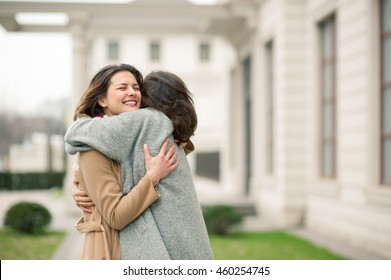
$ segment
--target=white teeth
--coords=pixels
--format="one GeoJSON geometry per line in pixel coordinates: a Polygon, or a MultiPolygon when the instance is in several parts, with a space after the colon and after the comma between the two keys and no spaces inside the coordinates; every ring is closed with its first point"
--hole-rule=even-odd
{"type": "Polygon", "coordinates": [[[127,105],[136,105],[136,101],[128,101],[123,104],[127,105]]]}

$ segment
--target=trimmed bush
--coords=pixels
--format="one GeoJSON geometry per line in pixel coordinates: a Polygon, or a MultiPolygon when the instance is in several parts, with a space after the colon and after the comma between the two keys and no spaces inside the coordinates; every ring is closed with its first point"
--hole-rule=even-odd
{"type": "Polygon", "coordinates": [[[226,205],[213,205],[215,206],[210,206],[206,208],[203,212],[204,217],[207,228],[209,233],[214,233],[220,235],[226,235],[229,231],[232,226],[237,224],[241,222],[243,217],[234,207],[226,205]]]}
{"type": "Polygon", "coordinates": [[[34,172],[20,173],[0,172],[0,190],[28,190],[49,189],[55,187],[62,186],[65,175],[65,172],[34,172]]]}
{"type": "Polygon", "coordinates": [[[8,226],[18,231],[25,233],[34,233],[38,232],[43,231],[46,226],[50,224],[52,217],[48,209],[40,204],[32,202],[19,202],[8,209],[5,216],[4,223],[5,226],[8,226]]]}

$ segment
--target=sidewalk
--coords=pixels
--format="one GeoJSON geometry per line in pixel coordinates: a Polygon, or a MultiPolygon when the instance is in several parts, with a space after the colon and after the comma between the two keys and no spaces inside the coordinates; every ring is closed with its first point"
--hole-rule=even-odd
{"type": "Polygon", "coordinates": [[[80,254],[82,246],[83,238],[83,234],[78,233],[76,229],[74,227],[70,229],[69,229],[67,233],[67,235],[59,247],[54,255],[53,254],[52,260],[79,260],[80,258],[80,254]]]}

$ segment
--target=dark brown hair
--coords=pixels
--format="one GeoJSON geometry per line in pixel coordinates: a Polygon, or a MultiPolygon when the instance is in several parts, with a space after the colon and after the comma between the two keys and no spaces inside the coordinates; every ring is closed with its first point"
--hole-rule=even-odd
{"type": "Polygon", "coordinates": [[[142,107],[150,107],[166,114],[172,122],[174,127],[174,131],[173,135],[175,140],[181,142],[186,142],[193,136],[197,126],[197,117],[192,96],[184,82],[179,77],[172,73],[163,71],[153,71],[145,77],[144,82],[145,95],[143,96],[142,103],[142,107]]]}
{"type": "Polygon", "coordinates": [[[74,114],[74,120],[83,115],[87,115],[94,118],[98,114],[103,113],[103,108],[99,105],[98,101],[102,98],[106,96],[107,92],[112,76],[118,72],[124,71],[128,71],[134,76],[140,88],[140,91],[143,96],[143,77],[141,73],[134,67],[128,64],[121,64],[117,65],[113,64],[104,67],[98,71],[92,79],[89,86],[81,98],[77,107],[74,114]]]}

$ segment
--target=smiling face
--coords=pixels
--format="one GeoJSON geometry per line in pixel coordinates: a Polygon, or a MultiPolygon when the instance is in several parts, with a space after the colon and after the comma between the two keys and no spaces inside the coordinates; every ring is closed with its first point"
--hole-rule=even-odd
{"type": "Polygon", "coordinates": [[[125,112],[131,112],[139,109],[141,102],[141,96],[140,87],[136,79],[133,74],[127,71],[122,71],[114,74],[111,79],[107,92],[105,96],[99,100],[99,104],[103,109],[105,114],[109,116],[116,115],[125,112]]]}

